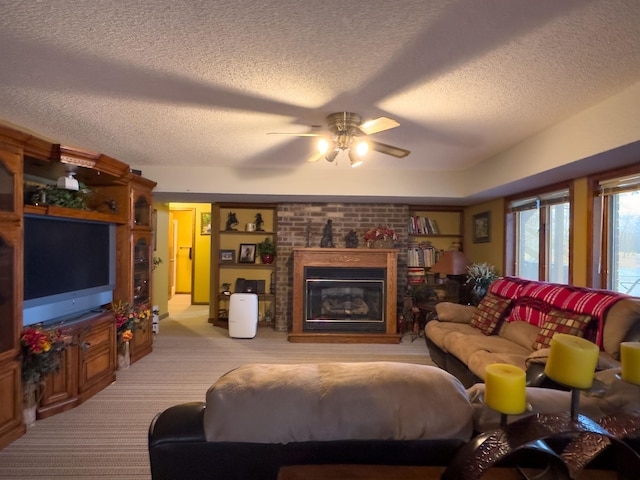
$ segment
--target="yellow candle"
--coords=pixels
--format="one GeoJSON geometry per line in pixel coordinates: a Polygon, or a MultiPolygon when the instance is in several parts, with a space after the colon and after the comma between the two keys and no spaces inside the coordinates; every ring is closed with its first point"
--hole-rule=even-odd
{"type": "Polygon", "coordinates": [[[549,357],[545,367],[545,374],[555,381],[566,386],[581,389],[586,389],[591,388],[599,354],[599,349],[597,345],[585,339],[571,335],[566,334],[556,333],[551,340],[549,357]]]}
{"type": "Polygon", "coordinates": [[[622,370],[621,374],[622,380],[635,384],[640,385],[640,342],[621,342],[621,358],[622,370]]]}
{"type": "Polygon", "coordinates": [[[522,414],[526,408],[526,383],[524,370],[515,366],[508,364],[491,364],[486,367],[484,400],[487,405],[494,410],[504,414],[510,414],[515,415],[522,414]]]}

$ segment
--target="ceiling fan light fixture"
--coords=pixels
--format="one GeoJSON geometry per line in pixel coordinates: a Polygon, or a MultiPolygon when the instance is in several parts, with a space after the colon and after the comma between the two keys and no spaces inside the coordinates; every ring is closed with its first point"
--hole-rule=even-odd
{"type": "Polygon", "coordinates": [[[350,159],[350,163],[352,168],[355,168],[362,165],[364,160],[362,156],[357,153],[354,149],[350,149],[348,153],[349,159],[350,159]]]}
{"type": "Polygon", "coordinates": [[[329,148],[329,142],[328,140],[324,138],[320,138],[318,141],[317,146],[318,150],[321,154],[325,154],[328,152],[329,148]]]}
{"type": "Polygon", "coordinates": [[[361,140],[356,143],[355,148],[357,154],[361,157],[365,156],[368,153],[369,149],[369,145],[367,141],[361,140]]]}
{"type": "Polygon", "coordinates": [[[329,162],[333,162],[336,158],[339,152],[339,150],[337,149],[335,149],[330,151],[325,155],[325,159],[329,162]]]}

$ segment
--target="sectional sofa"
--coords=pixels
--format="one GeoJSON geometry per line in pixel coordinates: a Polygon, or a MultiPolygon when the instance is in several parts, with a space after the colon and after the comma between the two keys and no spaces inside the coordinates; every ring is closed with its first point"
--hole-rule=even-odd
{"type": "Polygon", "coordinates": [[[425,338],[431,358],[438,366],[456,376],[467,388],[484,380],[486,365],[493,363],[506,363],[515,365],[527,371],[527,385],[543,385],[551,383],[543,374],[545,361],[548,356],[550,339],[557,332],[567,333],[587,338],[601,347],[598,369],[616,368],[619,364],[620,343],[624,341],[640,341],[640,299],[612,292],[522,279],[513,277],[505,277],[494,282],[478,307],[441,303],[436,306],[437,316],[425,325],[425,338]]]}
{"type": "Polygon", "coordinates": [[[312,464],[447,465],[459,448],[471,439],[473,432],[472,406],[465,390],[456,378],[436,367],[388,362],[362,362],[288,365],[245,365],[222,376],[207,392],[206,401],[173,406],[156,416],[149,429],[149,449],[152,478],[158,480],[250,479],[255,480],[275,480],[281,466],[312,464]]]}

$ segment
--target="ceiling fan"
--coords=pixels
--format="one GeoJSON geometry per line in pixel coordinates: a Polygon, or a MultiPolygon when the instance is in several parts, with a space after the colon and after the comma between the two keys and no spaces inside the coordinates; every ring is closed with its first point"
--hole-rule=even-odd
{"type": "Polygon", "coordinates": [[[312,156],[308,158],[306,162],[316,162],[323,158],[330,162],[335,160],[340,151],[348,150],[351,166],[355,167],[362,164],[363,159],[369,149],[399,158],[403,158],[410,154],[409,150],[370,140],[368,136],[400,126],[396,120],[386,117],[379,117],[375,119],[363,122],[361,116],[351,112],[337,112],[326,116],[327,128],[325,132],[295,133],[286,133],[272,132],[268,134],[321,137],[318,143],[318,149],[312,156]]]}

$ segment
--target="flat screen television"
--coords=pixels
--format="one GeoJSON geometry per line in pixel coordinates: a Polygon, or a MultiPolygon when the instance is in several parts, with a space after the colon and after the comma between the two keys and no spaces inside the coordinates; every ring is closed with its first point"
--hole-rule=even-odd
{"type": "Polygon", "coordinates": [[[115,284],[115,225],[110,223],[45,216],[24,215],[24,284],[23,325],[68,320],[79,317],[112,301],[115,284]]]}

